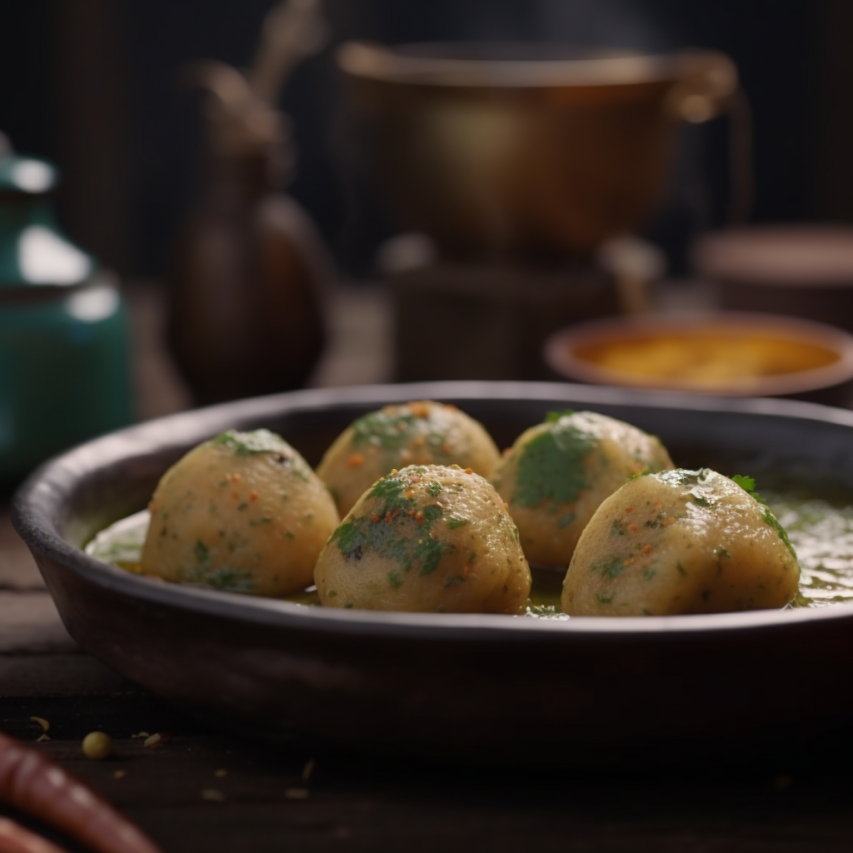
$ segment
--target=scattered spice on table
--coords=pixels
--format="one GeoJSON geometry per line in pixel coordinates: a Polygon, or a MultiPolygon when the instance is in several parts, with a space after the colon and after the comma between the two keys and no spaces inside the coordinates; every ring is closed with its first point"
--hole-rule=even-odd
{"type": "Polygon", "coordinates": [[[93,731],[86,735],[82,742],[82,749],[85,756],[92,760],[102,760],[108,757],[112,751],[112,740],[110,736],[104,732],[100,731],[93,731]]]}

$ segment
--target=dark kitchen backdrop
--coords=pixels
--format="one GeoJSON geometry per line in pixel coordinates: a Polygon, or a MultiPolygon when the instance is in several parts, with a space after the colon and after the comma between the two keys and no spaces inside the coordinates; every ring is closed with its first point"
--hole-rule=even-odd
{"type": "MultiPolygon", "coordinates": [[[[750,215],[752,222],[853,220],[853,113],[848,96],[853,80],[853,58],[846,35],[853,31],[853,4],[845,0],[557,0],[432,0],[423,4],[397,0],[328,0],[325,9],[333,31],[326,49],[297,68],[280,101],[293,119],[299,154],[292,194],[312,213],[344,269],[354,278],[370,276],[374,248],[393,230],[374,198],[348,196],[343,189],[339,111],[341,81],[334,63],[334,49],[342,40],[357,38],[389,43],[449,39],[528,39],[658,50],[695,46],[719,49],[734,59],[753,110],[755,202],[750,215]]],[[[174,231],[193,193],[200,140],[199,96],[181,84],[181,71],[191,60],[216,59],[241,67],[249,65],[270,0],[30,0],[10,3],[0,37],[0,127],[18,151],[54,160],[65,178],[57,201],[64,230],[128,278],[157,278],[164,272],[174,231]]],[[[675,271],[682,264],[685,244],[699,231],[722,224],[730,198],[731,134],[727,119],[685,129],[664,205],[643,234],[664,248],[675,271]]]]}

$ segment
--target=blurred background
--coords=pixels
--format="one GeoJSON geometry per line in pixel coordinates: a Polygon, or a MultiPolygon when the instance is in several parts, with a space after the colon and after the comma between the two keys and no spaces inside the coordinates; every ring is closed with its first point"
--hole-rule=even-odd
{"type": "MultiPolygon", "coordinates": [[[[186,224],[207,200],[209,213],[237,185],[259,179],[215,164],[235,138],[225,89],[236,84],[223,68],[189,79],[191,63],[207,59],[243,71],[257,61],[263,20],[281,5],[269,0],[28,0],[0,32],[0,127],[17,153],[54,163],[60,179],[50,200],[61,232],[115,275],[129,303],[134,417],[148,417],[183,406],[307,385],[438,378],[540,378],[550,375],[539,351],[549,334],[576,321],[657,310],[660,304],[707,305],[697,241],[735,225],[787,225],[830,230],[837,261],[829,277],[853,283],[853,265],[844,254],[853,213],[853,58],[845,35],[853,30],[853,4],[843,0],[438,0],[417,4],[388,0],[328,0],[321,4],[293,2],[290,9],[322,17],[321,33],[298,30],[308,45],[260,110],[263,156],[279,170],[268,191],[286,191],[288,205],[273,215],[287,251],[265,271],[233,268],[231,285],[217,273],[224,261],[197,258],[198,244],[215,255],[224,224],[187,237],[186,224]],[[665,57],[700,48],[731,61],[733,91],[682,103],[658,165],[632,165],[635,152],[647,145],[628,125],[608,124],[627,152],[621,172],[603,162],[596,167],[624,188],[632,170],[651,174],[653,204],[644,202],[602,239],[542,231],[530,217],[520,238],[503,219],[486,238],[454,241],[453,202],[440,213],[420,214],[414,201],[440,179],[403,187],[415,161],[396,156],[405,141],[402,113],[377,114],[387,90],[352,84],[377,57],[354,56],[348,82],[339,62],[341,45],[356,40],[392,45],[414,42],[520,43],[536,49],[523,57],[566,58],[564,50],[619,48],[665,57]],[[239,325],[240,298],[262,305],[261,314],[290,315],[291,351],[266,349],[262,360],[302,364],[288,373],[244,366],[228,380],[210,380],[211,336],[221,341],[225,320],[200,316],[199,305],[220,303],[220,315],[239,325]],[[412,330],[424,326],[443,329],[449,340],[472,335],[443,361],[424,357],[412,330]],[[263,277],[282,280],[283,295],[273,298],[263,277]],[[256,290],[239,286],[245,277],[260,277],[256,290]],[[218,86],[218,113],[209,105],[218,86]],[[221,296],[230,285],[243,296],[221,296]]],[[[561,162],[579,158],[558,139],[552,146],[527,145],[528,160],[561,162]]],[[[277,337],[257,316],[232,336],[251,339],[259,350],[265,337],[277,337]]],[[[503,134],[500,122],[465,136],[475,163],[479,143],[503,134]]],[[[473,101],[454,112],[454,140],[478,107],[473,101]]],[[[580,197],[583,180],[567,177],[566,194],[580,197]]],[[[846,306],[831,305],[827,313],[843,327],[846,306]]],[[[547,196],[545,172],[527,183],[547,196]]],[[[613,214],[619,203],[603,193],[601,207],[613,214]]],[[[260,251],[278,252],[268,229],[260,251]]],[[[553,208],[552,221],[571,216],[553,208]]],[[[404,68],[396,82],[412,82],[404,68]]],[[[506,103],[491,93],[485,103],[506,103]]],[[[767,310],[777,297],[762,296],[767,310]]]]}
{"type": "MultiPolygon", "coordinates": [[[[303,61],[282,93],[279,104],[292,116],[300,162],[290,190],[313,216],[346,271],[356,278],[369,274],[376,245],[393,230],[376,207],[353,209],[346,194],[336,127],[343,82],[334,61],[335,48],[347,39],[367,39],[385,43],[444,40],[540,40],[586,46],[624,47],[659,52],[694,46],[718,49],[733,58],[752,106],[755,126],[755,221],[853,219],[853,112],[849,107],[853,62],[844,36],[853,29],[853,10],[845,0],[699,0],[688,4],[670,0],[445,0],[419,4],[380,0],[327,0],[330,40],[320,53],[303,61]]],[[[273,0],[146,0],[33,0],[15,5],[15,22],[0,32],[2,75],[2,128],[17,150],[53,160],[64,176],[57,203],[66,231],[126,277],[162,276],[177,225],[189,205],[198,172],[200,133],[197,98],[181,81],[181,71],[190,61],[214,58],[241,68],[249,65],[257,46],[261,23],[273,0]]],[[[685,242],[698,230],[722,224],[728,200],[728,132],[724,120],[709,127],[689,128],[662,209],[642,230],[665,247],[673,262],[682,265],[685,242]]]]}

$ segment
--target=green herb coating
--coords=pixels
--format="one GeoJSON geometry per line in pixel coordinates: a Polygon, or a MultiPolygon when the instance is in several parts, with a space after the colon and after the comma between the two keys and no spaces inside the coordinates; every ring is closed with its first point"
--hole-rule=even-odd
{"type": "Polygon", "coordinates": [[[550,429],[537,435],[525,445],[519,458],[516,485],[512,501],[528,508],[535,508],[545,501],[551,501],[557,504],[569,504],[575,502],[583,490],[589,487],[583,463],[586,456],[596,446],[596,439],[572,425],[556,420],[550,429]]]}
{"type": "Polygon", "coordinates": [[[245,456],[262,453],[275,453],[282,454],[286,449],[282,438],[268,430],[261,429],[249,432],[237,432],[233,430],[226,431],[212,439],[212,443],[224,445],[230,449],[238,456],[245,456]]]}
{"type": "Polygon", "coordinates": [[[347,560],[360,560],[368,549],[381,557],[395,560],[406,573],[417,567],[419,575],[429,575],[437,569],[443,555],[453,550],[453,546],[430,535],[430,531],[443,514],[443,508],[435,503],[424,507],[416,517],[409,514],[415,505],[414,498],[405,496],[411,482],[400,476],[392,475],[376,483],[368,496],[382,499],[381,510],[372,516],[363,516],[340,525],[331,537],[347,560]]]}

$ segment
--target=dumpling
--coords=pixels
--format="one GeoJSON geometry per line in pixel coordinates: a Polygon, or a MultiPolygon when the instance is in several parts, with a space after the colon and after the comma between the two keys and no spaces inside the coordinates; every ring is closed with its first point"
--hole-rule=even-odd
{"type": "Polygon", "coordinates": [[[454,406],[430,401],[419,401],[398,405],[390,405],[361,417],[348,427],[329,448],[317,469],[317,473],[333,493],[340,515],[345,515],[368,488],[392,470],[412,464],[457,464],[488,477],[499,456],[497,446],[482,425],[454,406]]]}
{"type": "Polygon", "coordinates": [[[659,439],[621,421],[593,412],[551,413],[544,423],[535,426],[522,433],[496,467],[491,478],[497,490],[509,504],[510,512],[518,527],[525,555],[533,563],[567,567],[582,531],[602,501],[619,488],[629,476],[645,470],[658,471],[672,467],[673,463],[659,439]]]}
{"type": "Polygon", "coordinates": [[[250,432],[226,432],[190,451],[162,476],[149,505],[151,520],[140,563],[144,573],[171,581],[201,584],[224,590],[277,597],[303,589],[312,583],[314,563],[324,544],[340,520],[330,493],[299,453],[280,437],[265,430],[250,432]]]}
{"type": "MultiPolygon", "coordinates": [[[[632,479],[601,505],[581,536],[563,586],[562,607],[569,615],[666,615],[738,611],[782,607],[792,600],[798,589],[799,569],[794,550],[785,532],[770,510],[737,482],[709,469],[693,470],[679,469],[632,479]]],[[[751,488],[750,478],[737,478],[751,488]]]]}
{"type": "Polygon", "coordinates": [[[530,592],[532,574],[519,544],[517,531],[503,501],[488,482],[468,468],[435,466],[408,466],[381,479],[359,500],[329,540],[318,560],[314,578],[321,603],[326,606],[396,611],[522,613],[530,592]]]}

